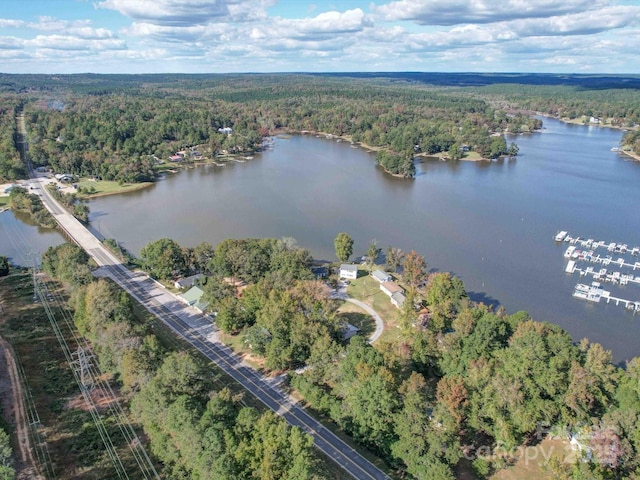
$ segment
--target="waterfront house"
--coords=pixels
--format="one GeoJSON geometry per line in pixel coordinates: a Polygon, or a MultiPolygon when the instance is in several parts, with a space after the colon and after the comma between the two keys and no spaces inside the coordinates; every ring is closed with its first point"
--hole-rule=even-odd
{"type": "Polygon", "coordinates": [[[357,266],[352,264],[342,264],[340,267],[339,273],[339,277],[341,278],[348,279],[356,279],[358,270],[357,266]]]}
{"type": "Polygon", "coordinates": [[[394,282],[390,281],[388,281],[380,284],[380,288],[387,296],[391,297],[396,293],[404,293],[404,289],[394,282]]]}
{"type": "Polygon", "coordinates": [[[392,294],[390,300],[392,304],[398,308],[402,308],[406,300],[406,299],[405,295],[401,292],[396,292],[392,294]]]}
{"type": "Polygon", "coordinates": [[[387,282],[392,280],[392,277],[387,273],[381,270],[377,269],[372,272],[371,275],[374,279],[380,283],[387,282]]]}
{"type": "Polygon", "coordinates": [[[178,289],[186,288],[191,287],[199,280],[205,276],[200,273],[191,276],[185,277],[174,282],[174,287],[178,289]]]}
{"type": "Polygon", "coordinates": [[[322,266],[315,266],[310,268],[312,272],[316,278],[326,278],[328,275],[328,270],[326,267],[322,266]]]}

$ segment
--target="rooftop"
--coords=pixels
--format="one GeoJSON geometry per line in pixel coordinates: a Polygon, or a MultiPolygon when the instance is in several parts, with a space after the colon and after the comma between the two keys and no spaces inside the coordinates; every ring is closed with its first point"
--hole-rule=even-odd
{"type": "Polygon", "coordinates": [[[386,281],[381,284],[381,288],[385,289],[393,295],[393,294],[398,293],[402,293],[404,292],[403,288],[394,282],[390,281],[386,281]]]}
{"type": "Polygon", "coordinates": [[[355,272],[357,272],[358,268],[358,266],[354,264],[341,264],[340,269],[341,270],[355,272]]]}

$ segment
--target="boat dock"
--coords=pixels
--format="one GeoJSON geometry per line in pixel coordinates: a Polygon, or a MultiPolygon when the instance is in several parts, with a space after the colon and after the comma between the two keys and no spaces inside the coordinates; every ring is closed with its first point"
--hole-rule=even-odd
{"type": "Polygon", "coordinates": [[[613,302],[617,305],[623,304],[628,310],[632,310],[634,314],[640,312],[640,301],[632,301],[612,296],[609,291],[602,289],[599,282],[592,282],[591,285],[582,284],[580,283],[576,285],[573,294],[574,297],[597,303],[604,299],[607,304],[613,302]]]}
{"type": "Polygon", "coordinates": [[[640,252],[640,248],[612,242],[597,241],[590,238],[572,237],[566,231],[561,231],[553,238],[557,242],[565,242],[569,244],[563,254],[568,261],[565,267],[565,273],[572,274],[577,273],[581,276],[591,276],[593,280],[591,284],[578,283],[575,287],[572,295],[577,298],[597,303],[603,300],[608,304],[613,302],[617,305],[622,305],[635,314],[640,312],[640,301],[630,300],[614,296],[609,291],[602,288],[600,282],[608,282],[614,285],[626,286],[635,284],[640,286],[640,261],[622,257],[614,258],[613,254],[637,256],[640,252]],[[595,251],[600,248],[606,248],[608,253],[600,254],[595,251]],[[591,263],[596,265],[583,265],[579,262],[591,263]],[[638,276],[633,272],[638,271],[638,276]],[[619,270],[614,271],[612,267],[619,270]]]}
{"type": "Polygon", "coordinates": [[[622,257],[615,259],[610,255],[602,256],[596,253],[592,250],[587,251],[579,250],[574,246],[569,246],[564,253],[564,257],[576,261],[583,261],[601,264],[604,266],[616,266],[620,268],[630,268],[633,270],[640,270],[640,261],[635,261],[632,263],[628,262],[622,257]]]}
{"type": "Polygon", "coordinates": [[[565,231],[560,231],[554,238],[555,241],[560,242],[564,241],[572,245],[580,246],[587,249],[596,250],[600,248],[605,248],[610,252],[624,254],[628,253],[634,256],[640,255],[640,246],[629,247],[628,244],[624,244],[613,242],[607,242],[590,238],[574,237],[570,235],[565,231]]]}

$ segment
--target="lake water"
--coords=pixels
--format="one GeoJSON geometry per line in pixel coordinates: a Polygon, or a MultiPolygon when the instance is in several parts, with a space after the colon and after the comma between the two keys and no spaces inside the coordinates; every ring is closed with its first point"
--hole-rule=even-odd
{"type": "MultiPolygon", "coordinates": [[[[450,271],[461,277],[472,298],[505,307],[509,313],[526,309],[536,320],[556,323],[567,329],[576,341],[586,336],[612,350],[617,362],[640,354],[640,315],[634,316],[620,306],[588,303],[571,297],[575,284],[586,279],[564,273],[563,246],[551,240],[558,230],[566,230],[575,235],[640,246],[640,163],[629,161],[609,150],[620,142],[621,132],[610,129],[569,125],[544,118],[545,129],[541,133],[514,138],[521,150],[517,159],[494,162],[445,162],[432,160],[417,164],[418,176],[414,181],[391,177],[375,167],[373,155],[338,142],[306,135],[277,140],[274,148],[250,160],[221,167],[210,166],[187,170],[166,178],[147,190],[93,200],[90,205],[92,223],[104,236],[116,238],[136,255],[147,242],[166,236],[188,247],[206,241],[214,244],[228,237],[294,237],[317,258],[334,260],[333,239],[338,232],[346,231],[354,238],[356,255],[362,255],[374,238],[385,251],[389,244],[407,251],[414,249],[425,256],[431,270],[450,271]]],[[[640,300],[640,286],[631,285],[619,288],[607,287],[619,297],[640,300]]]]}
{"type": "Polygon", "coordinates": [[[11,263],[24,266],[29,265],[33,259],[39,264],[41,254],[50,246],[58,245],[64,243],[65,239],[57,230],[38,227],[30,221],[28,216],[23,214],[14,215],[11,211],[6,211],[0,215],[0,255],[7,256],[11,263]]]}

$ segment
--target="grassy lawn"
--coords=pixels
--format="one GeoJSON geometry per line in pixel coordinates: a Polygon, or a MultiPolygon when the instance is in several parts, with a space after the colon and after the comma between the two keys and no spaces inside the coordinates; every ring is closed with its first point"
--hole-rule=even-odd
{"type": "Polygon", "coordinates": [[[10,197],[8,195],[6,196],[0,196],[0,208],[6,207],[8,205],[10,197]]]}
{"type": "Polygon", "coordinates": [[[105,180],[96,181],[87,179],[83,179],[78,182],[78,190],[83,189],[84,193],[79,193],[77,197],[84,198],[89,198],[115,194],[143,189],[155,184],[152,182],[130,183],[123,184],[113,181],[103,181],[105,180]]]}
{"type": "Polygon", "coordinates": [[[562,462],[569,459],[575,462],[574,453],[571,449],[567,441],[562,439],[547,437],[541,441],[538,445],[525,447],[521,446],[513,452],[511,465],[494,473],[490,478],[492,480],[522,480],[534,478],[544,480],[557,478],[555,474],[548,468],[549,461],[553,456],[562,462]]]}
{"type": "Polygon", "coordinates": [[[478,152],[472,151],[468,151],[470,152],[465,152],[462,158],[462,160],[472,161],[476,161],[484,159],[483,158],[478,152]]]}
{"type": "Polygon", "coordinates": [[[379,342],[391,341],[396,339],[398,334],[397,330],[399,311],[390,301],[389,297],[380,290],[380,284],[366,273],[360,271],[360,275],[356,280],[352,280],[346,291],[350,297],[360,300],[374,309],[381,317],[385,325],[385,331],[378,341],[379,342]]]}
{"type": "Polygon", "coordinates": [[[348,302],[343,302],[343,304],[338,308],[337,313],[340,319],[360,329],[360,334],[368,338],[375,330],[375,321],[371,316],[358,306],[348,302]]]}

